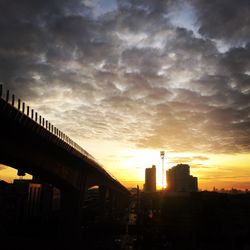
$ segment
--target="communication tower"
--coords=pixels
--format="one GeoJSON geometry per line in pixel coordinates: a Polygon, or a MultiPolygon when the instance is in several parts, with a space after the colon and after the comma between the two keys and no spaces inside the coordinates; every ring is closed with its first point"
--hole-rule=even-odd
{"type": "Polygon", "coordinates": [[[164,190],[164,161],[165,151],[160,151],[160,155],[162,160],[162,190],[164,190]]]}

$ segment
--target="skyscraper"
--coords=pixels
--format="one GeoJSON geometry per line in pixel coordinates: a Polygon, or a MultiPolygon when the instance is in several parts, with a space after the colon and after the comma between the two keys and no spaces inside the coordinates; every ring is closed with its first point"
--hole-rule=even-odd
{"type": "Polygon", "coordinates": [[[146,168],[145,171],[145,178],[144,191],[147,192],[156,192],[156,169],[155,165],[152,165],[152,168],[146,168]]]}
{"type": "Polygon", "coordinates": [[[198,190],[198,181],[197,177],[193,177],[190,173],[190,166],[186,164],[178,164],[172,168],[167,171],[167,190],[174,192],[197,192],[198,190]]]}

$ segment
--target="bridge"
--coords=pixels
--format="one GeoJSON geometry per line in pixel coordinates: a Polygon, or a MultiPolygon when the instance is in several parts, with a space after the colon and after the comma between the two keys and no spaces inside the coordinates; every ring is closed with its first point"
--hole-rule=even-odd
{"type": "Polygon", "coordinates": [[[0,84],[0,163],[11,167],[40,178],[59,188],[61,192],[61,205],[66,231],[75,232],[80,225],[82,209],[86,195],[86,191],[93,186],[99,186],[99,195],[103,209],[103,214],[108,209],[113,211],[119,209],[125,209],[128,204],[129,192],[122,184],[109,173],[105,169],[96,159],[55,126],[28,106],[14,95],[7,90],[3,91],[3,86],[0,84]]]}

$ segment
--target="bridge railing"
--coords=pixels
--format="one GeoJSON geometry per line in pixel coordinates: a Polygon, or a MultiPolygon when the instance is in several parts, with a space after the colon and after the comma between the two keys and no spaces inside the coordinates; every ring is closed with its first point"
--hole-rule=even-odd
{"type": "Polygon", "coordinates": [[[0,84],[0,99],[4,100],[5,102],[9,104],[15,109],[22,113],[22,115],[23,115],[33,120],[36,124],[40,126],[46,130],[51,134],[55,136],[61,141],[65,143],[83,156],[88,158],[95,162],[103,172],[110,176],[114,180],[121,185],[117,179],[99,163],[98,163],[96,159],[79,145],[75,142],[67,135],[55,126],[49,121],[43,117],[37,112],[20,99],[18,98],[8,90],[3,91],[3,86],[4,85],[0,84]]]}

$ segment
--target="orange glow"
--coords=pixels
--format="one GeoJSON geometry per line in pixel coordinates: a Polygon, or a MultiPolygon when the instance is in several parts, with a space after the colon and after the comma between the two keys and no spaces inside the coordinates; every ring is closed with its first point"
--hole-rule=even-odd
{"type": "MultiPolygon", "coordinates": [[[[169,153],[165,150],[164,170],[165,174],[164,179],[164,186],[166,189],[166,170],[179,163],[186,163],[190,165],[190,169],[191,175],[198,177],[199,190],[211,190],[215,187],[219,189],[223,188],[228,189],[234,188],[241,189],[250,189],[250,154],[210,154],[188,153],[169,153]]],[[[127,187],[136,187],[138,184],[141,190],[143,187],[145,175],[145,168],[156,165],[157,173],[157,189],[162,189],[162,161],[160,155],[161,149],[135,149],[127,150],[124,145],[117,146],[116,144],[112,145],[109,147],[101,147],[92,155],[99,155],[98,161],[102,163],[105,168],[110,174],[127,187]],[[111,155],[110,152],[116,149],[116,153],[111,155]]],[[[0,178],[10,183],[14,178],[18,178],[16,169],[0,167],[0,178]]],[[[29,178],[32,176],[26,175],[25,178],[29,178]]]]}
{"type": "MultiPolygon", "coordinates": [[[[188,153],[168,153],[166,150],[165,154],[164,167],[165,171],[170,168],[179,163],[186,163],[190,165],[190,174],[198,177],[199,189],[212,190],[214,186],[220,188],[233,188],[244,189],[250,187],[250,154],[237,154],[233,155],[225,154],[210,154],[188,153]]],[[[128,187],[139,185],[141,189],[144,182],[145,168],[150,167],[154,164],[157,169],[157,189],[162,189],[162,162],[160,156],[160,150],[149,150],[151,149],[143,150],[144,149],[139,150],[133,149],[126,152],[127,157],[124,157],[122,161],[116,160],[121,164],[116,164],[121,167],[110,166],[110,170],[122,183],[128,187]]],[[[166,178],[166,174],[164,177],[164,187],[167,187],[166,178]]]]}
{"type": "MultiPolygon", "coordinates": [[[[0,164],[0,180],[3,180],[9,183],[12,183],[13,181],[13,179],[17,179],[21,178],[17,175],[17,169],[16,169],[0,164]]],[[[22,178],[27,179],[31,179],[32,177],[31,175],[27,174],[22,178]]]]}

